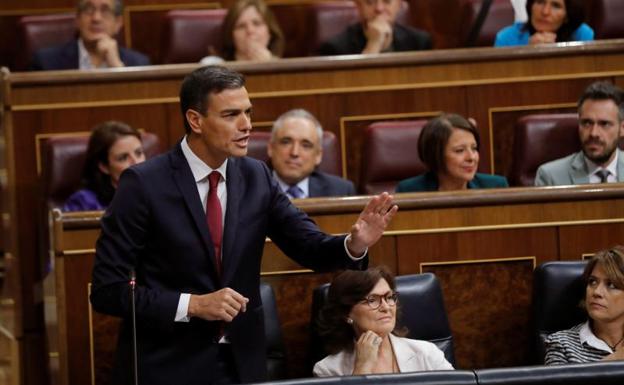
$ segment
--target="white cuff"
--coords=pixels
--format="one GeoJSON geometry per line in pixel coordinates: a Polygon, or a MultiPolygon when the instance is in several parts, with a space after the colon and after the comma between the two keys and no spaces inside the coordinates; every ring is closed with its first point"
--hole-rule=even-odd
{"type": "Polygon", "coordinates": [[[191,317],[188,317],[188,309],[191,295],[187,293],[181,293],[175,317],[175,322],[189,322],[191,317]]]}
{"type": "Polygon", "coordinates": [[[347,254],[353,261],[358,261],[362,259],[367,255],[368,249],[367,247],[361,257],[355,257],[351,255],[347,246],[347,242],[351,239],[351,234],[349,234],[345,237],[344,242],[344,247],[347,254]]]}

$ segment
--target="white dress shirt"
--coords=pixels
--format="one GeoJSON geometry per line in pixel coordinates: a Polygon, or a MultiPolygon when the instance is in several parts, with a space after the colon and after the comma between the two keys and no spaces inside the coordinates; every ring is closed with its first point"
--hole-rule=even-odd
{"type": "MultiPolygon", "coordinates": [[[[183,154],[189,165],[195,181],[199,196],[204,212],[205,212],[207,203],[209,188],[208,176],[214,171],[220,172],[221,176],[217,189],[217,195],[221,205],[222,213],[222,226],[224,223],[227,205],[226,173],[227,167],[227,159],[218,169],[213,169],[201,160],[189,147],[186,136],[181,142],[181,147],[183,154]]],[[[175,318],[175,322],[187,322],[191,319],[188,316],[188,307],[190,300],[190,294],[182,292],[178,305],[175,318]]]]}

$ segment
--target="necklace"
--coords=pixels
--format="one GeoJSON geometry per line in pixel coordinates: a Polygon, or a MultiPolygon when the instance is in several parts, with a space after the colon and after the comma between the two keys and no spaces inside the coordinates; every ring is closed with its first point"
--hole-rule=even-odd
{"type": "Polygon", "coordinates": [[[606,344],[610,347],[613,352],[617,351],[616,350],[615,348],[623,341],[624,341],[624,335],[622,338],[613,345],[612,345],[605,341],[606,344]]]}

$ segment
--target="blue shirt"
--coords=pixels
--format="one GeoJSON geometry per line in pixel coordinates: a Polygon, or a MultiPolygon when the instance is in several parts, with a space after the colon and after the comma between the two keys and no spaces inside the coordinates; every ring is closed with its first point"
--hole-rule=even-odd
{"type": "MultiPolygon", "coordinates": [[[[523,27],[527,24],[523,22],[519,22],[504,28],[497,33],[494,45],[496,47],[529,45],[530,34],[528,30],[523,27]]],[[[579,26],[579,28],[573,32],[570,41],[590,41],[594,40],[594,33],[593,29],[584,23],[579,26]]]]}
{"type": "Polygon", "coordinates": [[[95,192],[91,190],[87,189],[81,189],[72,194],[67,200],[63,206],[62,211],[66,212],[77,211],[90,211],[105,210],[108,206],[103,204],[99,201],[95,192]]]}

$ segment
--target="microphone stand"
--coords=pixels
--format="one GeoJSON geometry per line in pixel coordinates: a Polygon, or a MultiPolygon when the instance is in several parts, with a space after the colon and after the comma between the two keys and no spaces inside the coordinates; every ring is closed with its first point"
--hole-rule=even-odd
{"type": "Polygon", "coordinates": [[[131,306],[132,328],[132,334],[133,342],[132,340],[133,354],[133,367],[134,385],[138,385],[138,364],[137,341],[136,334],[137,334],[135,309],[136,307],[135,296],[136,280],[136,276],[133,268],[130,273],[131,300],[131,306]]]}

